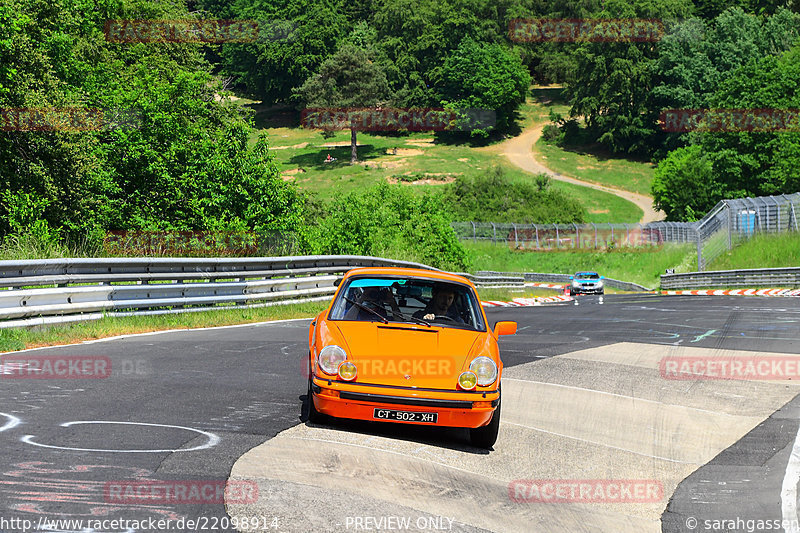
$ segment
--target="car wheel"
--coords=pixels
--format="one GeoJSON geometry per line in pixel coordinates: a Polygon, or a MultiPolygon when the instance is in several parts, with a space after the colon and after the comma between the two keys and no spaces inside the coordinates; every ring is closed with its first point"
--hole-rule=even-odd
{"type": "Polygon", "coordinates": [[[309,375],[307,395],[306,418],[308,422],[315,423],[321,423],[324,419],[324,415],[317,410],[315,406],[313,401],[312,384],[312,379],[309,375]]]}
{"type": "Polygon", "coordinates": [[[479,448],[490,449],[496,442],[499,428],[501,403],[499,403],[493,414],[492,419],[488,425],[482,427],[470,429],[470,440],[472,445],[479,448]]]}
{"type": "Polygon", "coordinates": [[[604,290],[601,290],[597,293],[600,295],[604,295],[604,290]]]}

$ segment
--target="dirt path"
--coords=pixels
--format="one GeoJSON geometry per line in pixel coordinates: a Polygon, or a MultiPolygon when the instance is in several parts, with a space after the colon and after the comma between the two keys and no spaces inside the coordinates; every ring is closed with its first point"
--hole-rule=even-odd
{"type": "Polygon", "coordinates": [[[532,148],[541,136],[544,124],[538,124],[525,130],[520,135],[506,141],[500,145],[500,151],[515,165],[531,173],[545,173],[553,179],[610,193],[620,197],[633,203],[643,210],[643,216],[639,223],[644,223],[661,220],[665,217],[662,213],[652,207],[653,198],[644,195],[602,185],[596,183],[583,181],[557,173],[543,165],[535,158],[532,148]]]}

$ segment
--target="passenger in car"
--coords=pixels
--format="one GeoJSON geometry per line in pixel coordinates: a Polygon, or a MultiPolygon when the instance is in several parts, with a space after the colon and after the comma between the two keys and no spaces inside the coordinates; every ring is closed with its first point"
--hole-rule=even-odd
{"type": "MultiPolygon", "coordinates": [[[[354,297],[354,301],[376,312],[382,317],[388,319],[401,319],[402,314],[396,301],[391,291],[388,287],[365,287],[359,296],[354,297]],[[385,307],[388,303],[390,310],[385,307]]],[[[346,320],[374,320],[376,316],[360,308],[356,305],[352,305],[343,318],[346,320]]]]}

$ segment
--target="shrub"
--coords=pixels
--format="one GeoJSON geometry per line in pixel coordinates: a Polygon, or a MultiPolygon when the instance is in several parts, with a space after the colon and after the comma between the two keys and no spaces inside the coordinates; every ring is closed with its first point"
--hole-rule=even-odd
{"type": "Polygon", "coordinates": [[[451,270],[462,270],[466,268],[466,254],[450,225],[450,221],[442,204],[440,195],[418,195],[402,186],[383,183],[365,191],[357,191],[336,198],[329,207],[329,214],[308,231],[312,252],[321,254],[369,255],[416,261],[440,268],[451,270]]]}
{"type": "Polygon", "coordinates": [[[494,167],[488,174],[473,178],[460,176],[445,192],[445,199],[454,220],[470,220],[478,222],[551,223],[582,223],[585,219],[586,213],[582,204],[560,191],[549,188],[549,179],[544,175],[536,177],[534,183],[509,181],[502,167],[494,167]]]}

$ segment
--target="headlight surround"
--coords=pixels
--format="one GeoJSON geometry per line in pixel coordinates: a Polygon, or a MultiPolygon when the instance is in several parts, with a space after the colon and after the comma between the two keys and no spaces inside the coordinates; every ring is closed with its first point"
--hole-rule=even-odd
{"type": "Polygon", "coordinates": [[[476,387],[477,381],[477,377],[474,372],[468,371],[461,373],[458,378],[458,383],[461,388],[465,390],[472,390],[476,387]]]}
{"type": "Polygon", "coordinates": [[[353,362],[349,361],[345,361],[339,365],[338,370],[338,374],[342,379],[347,381],[351,381],[355,379],[357,375],[357,367],[353,362]]]}
{"type": "Polygon", "coordinates": [[[326,374],[335,375],[338,373],[339,366],[346,360],[347,356],[346,352],[340,347],[336,345],[327,345],[319,353],[317,359],[320,367],[326,374]]]}
{"type": "Polygon", "coordinates": [[[469,370],[476,375],[477,381],[477,385],[484,386],[490,385],[496,381],[498,373],[497,365],[495,363],[492,359],[486,356],[481,356],[474,359],[470,364],[469,370]]]}

